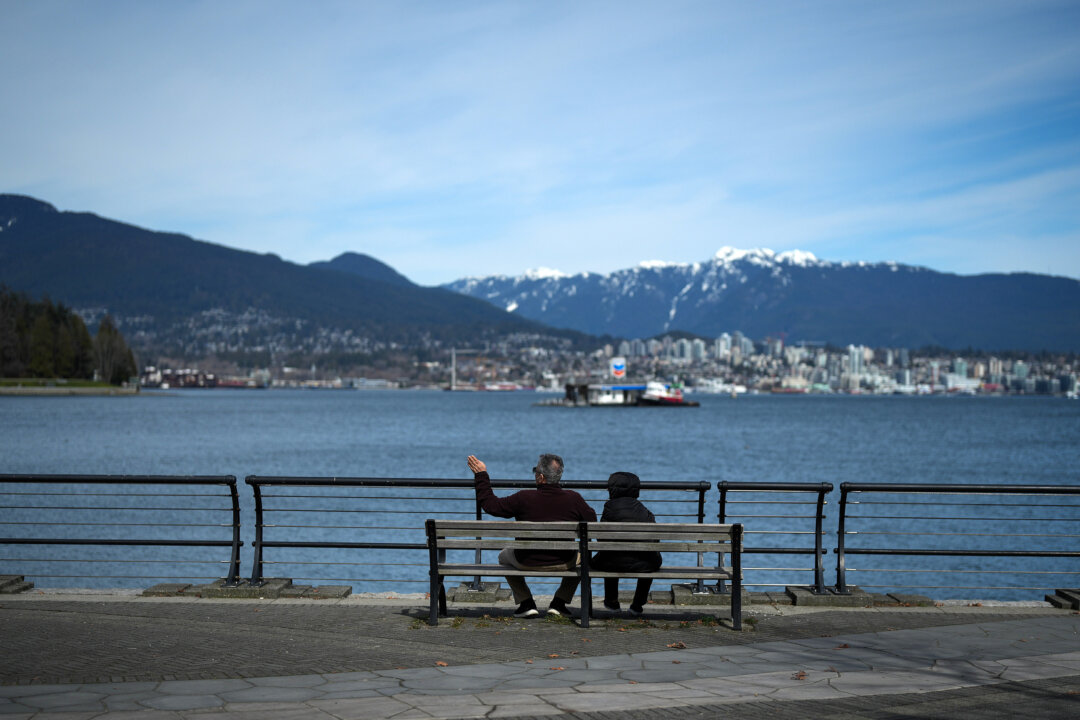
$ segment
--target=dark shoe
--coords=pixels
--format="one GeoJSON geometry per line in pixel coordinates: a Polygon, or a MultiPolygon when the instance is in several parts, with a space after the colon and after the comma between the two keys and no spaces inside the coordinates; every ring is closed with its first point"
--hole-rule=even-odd
{"type": "Polygon", "coordinates": [[[640,617],[643,613],[643,608],[638,606],[630,605],[628,611],[628,615],[631,617],[640,617]]]}
{"type": "Polygon", "coordinates": [[[614,611],[616,612],[621,610],[621,606],[619,602],[610,603],[605,600],[603,604],[604,608],[610,611],[614,611]]]}
{"type": "Polygon", "coordinates": [[[550,615],[556,615],[568,618],[572,617],[571,613],[564,602],[556,597],[550,602],[547,612],[550,615]]]}
{"type": "Polygon", "coordinates": [[[532,597],[530,597],[521,603],[517,608],[513,617],[522,618],[536,617],[540,614],[532,597]]]}

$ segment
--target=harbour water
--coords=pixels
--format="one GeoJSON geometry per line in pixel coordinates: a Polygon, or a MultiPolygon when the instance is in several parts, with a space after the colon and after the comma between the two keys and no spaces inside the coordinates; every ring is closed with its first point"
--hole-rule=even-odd
{"type": "MultiPolygon", "coordinates": [[[[261,475],[469,479],[464,457],[474,453],[486,462],[494,478],[529,479],[538,453],[557,452],[566,459],[566,479],[601,480],[614,470],[629,470],[650,481],[718,481],[843,482],[1080,485],[1080,403],[1057,398],[1000,397],[700,396],[700,408],[545,408],[532,405],[544,396],[526,392],[460,393],[414,391],[197,390],[144,393],[135,397],[0,397],[0,473],[204,475],[261,475]]],[[[418,525],[439,501],[413,498],[400,506],[415,514],[395,517],[396,524],[418,525]]],[[[422,561],[390,557],[379,561],[403,566],[389,575],[422,584],[422,561]]],[[[1080,534],[1080,519],[1069,509],[1052,532],[1080,534]]],[[[250,489],[241,486],[245,540],[251,535],[250,489]]],[[[87,586],[94,580],[56,577],[38,584],[87,586]]],[[[1042,581],[1076,587],[1080,573],[1042,581]]],[[[146,586],[142,579],[99,581],[108,586],[146,586]]],[[[706,519],[715,521],[717,492],[710,492],[706,519]]],[[[927,577],[904,576],[904,583],[934,585],[927,577]]],[[[835,491],[826,528],[835,528],[835,491]]],[[[25,519],[14,510],[4,510],[8,523],[25,519]]],[[[12,548],[0,547],[9,567],[14,557],[12,548]]],[[[932,568],[933,562],[909,557],[906,561],[932,568]]],[[[33,576],[33,565],[18,565],[18,572],[33,576]]],[[[599,512],[603,497],[593,495],[590,500],[599,512]]],[[[18,526],[7,525],[1,534],[18,533],[18,526]]],[[[376,588],[354,581],[356,590],[376,588]]],[[[904,529],[901,521],[889,521],[890,527],[904,529]]],[[[938,591],[944,597],[964,591],[938,591]]],[[[401,590],[423,590],[416,583],[401,590]]],[[[251,569],[247,552],[243,571],[251,569]]]]}

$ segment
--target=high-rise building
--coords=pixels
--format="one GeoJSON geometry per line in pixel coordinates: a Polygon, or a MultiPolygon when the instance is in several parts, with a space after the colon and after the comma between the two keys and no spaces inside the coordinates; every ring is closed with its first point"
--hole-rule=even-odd
{"type": "Polygon", "coordinates": [[[848,355],[848,370],[850,374],[857,377],[863,373],[864,363],[864,348],[860,346],[849,345],[847,349],[848,355]]]}
{"type": "Polygon", "coordinates": [[[725,332],[720,335],[715,341],[714,346],[714,354],[717,359],[725,359],[731,356],[732,344],[732,336],[725,332]]]}

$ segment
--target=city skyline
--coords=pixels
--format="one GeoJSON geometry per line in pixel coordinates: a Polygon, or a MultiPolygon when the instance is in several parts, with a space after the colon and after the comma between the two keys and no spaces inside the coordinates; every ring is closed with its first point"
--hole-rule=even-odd
{"type": "Polygon", "coordinates": [[[897,262],[961,274],[1020,271],[1080,277],[1080,47],[1074,42],[1080,7],[1068,2],[745,4],[727,2],[542,4],[488,2],[326,3],[315,8],[292,2],[159,4],[55,0],[29,4],[0,0],[0,20],[17,31],[0,48],[3,65],[12,69],[0,105],[5,117],[0,192],[27,194],[58,206],[306,264],[351,251],[376,256],[419,284],[434,285],[469,276],[519,275],[532,268],[606,273],[648,261],[699,263],[724,246],[806,251],[831,262],[897,262]]]}

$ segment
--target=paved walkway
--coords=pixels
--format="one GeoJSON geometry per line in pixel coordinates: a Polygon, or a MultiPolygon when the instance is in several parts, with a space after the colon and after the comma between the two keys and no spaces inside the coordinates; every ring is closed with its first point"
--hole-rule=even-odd
{"type": "Polygon", "coordinates": [[[737,711],[740,718],[1039,717],[1080,715],[1080,613],[1046,608],[980,607],[841,609],[751,606],[742,633],[712,616],[709,610],[649,606],[645,620],[600,619],[587,630],[563,619],[513,620],[507,608],[459,607],[435,629],[422,622],[427,608],[422,600],[258,601],[27,594],[0,598],[0,719],[209,719],[551,717],[615,720],[705,717],[737,711]]]}

